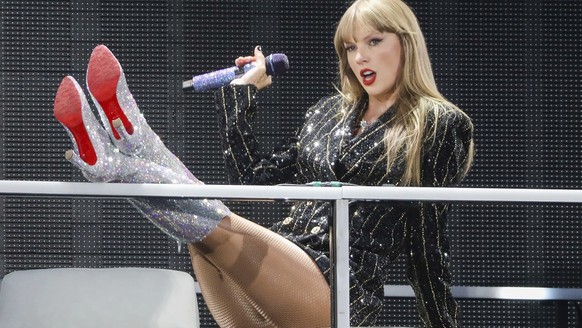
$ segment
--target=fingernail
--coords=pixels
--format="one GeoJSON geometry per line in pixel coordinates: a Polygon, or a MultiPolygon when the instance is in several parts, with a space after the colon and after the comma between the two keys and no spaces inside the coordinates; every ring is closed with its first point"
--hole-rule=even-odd
{"type": "Polygon", "coordinates": [[[258,51],[262,52],[262,50],[261,46],[259,46],[257,47],[258,51]]]}

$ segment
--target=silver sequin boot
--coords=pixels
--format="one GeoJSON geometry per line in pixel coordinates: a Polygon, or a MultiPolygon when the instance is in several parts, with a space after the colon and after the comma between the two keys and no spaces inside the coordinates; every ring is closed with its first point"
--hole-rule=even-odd
{"type": "Polygon", "coordinates": [[[157,135],[150,127],[141,113],[134,98],[129,90],[122,67],[111,51],[105,45],[99,45],[92,51],[87,70],[86,84],[104,126],[116,148],[124,154],[136,156],[147,159],[162,166],[172,169],[178,173],[187,175],[192,181],[198,181],[195,177],[174,154],[169,151],[157,135]]]}
{"type": "MultiPolygon", "coordinates": [[[[121,114],[127,113],[127,117],[137,119],[131,135],[127,126],[119,135],[120,139],[116,139],[111,130],[104,130],[94,116],[81,88],[74,78],[67,76],[62,81],[55,97],[54,108],[55,117],[62,123],[73,142],[74,149],[66,152],[66,158],[79,168],[88,180],[94,182],[153,183],[168,183],[201,184],[173,154],[166,148],[158,137],[150,128],[136,106],[121,114]],[[119,142],[111,143],[110,135],[119,142]],[[146,149],[146,147],[154,147],[157,149],[146,149]],[[124,139],[129,136],[130,142],[124,139]],[[125,145],[139,145],[127,147],[125,145]]],[[[223,218],[231,213],[223,203],[217,200],[150,198],[133,198],[128,200],[151,221],[163,231],[180,242],[191,243],[200,241],[214,229],[223,218]]],[[[116,118],[111,121],[120,122],[116,118]]],[[[128,95],[129,91],[123,93],[128,95]]]]}

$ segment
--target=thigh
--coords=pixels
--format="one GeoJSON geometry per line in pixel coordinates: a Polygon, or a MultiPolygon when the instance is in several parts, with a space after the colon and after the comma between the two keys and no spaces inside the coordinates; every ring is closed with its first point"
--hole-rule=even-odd
{"type": "MultiPolygon", "coordinates": [[[[262,327],[263,323],[276,327],[328,327],[330,323],[330,289],[323,275],[313,260],[300,248],[292,242],[273,232],[236,215],[232,215],[221,222],[218,228],[200,243],[189,245],[194,269],[205,299],[214,317],[228,317],[228,313],[233,314],[224,322],[237,323],[237,319],[247,323],[250,319],[249,327],[262,327]]],[[[245,326],[236,324],[232,327],[245,326]]]]}
{"type": "Polygon", "coordinates": [[[261,311],[256,305],[249,301],[249,297],[244,290],[239,287],[230,277],[226,276],[203,256],[200,255],[194,248],[190,247],[190,252],[193,266],[197,280],[201,288],[206,304],[213,316],[214,320],[218,323],[220,327],[243,327],[270,328],[276,326],[261,311]]]}

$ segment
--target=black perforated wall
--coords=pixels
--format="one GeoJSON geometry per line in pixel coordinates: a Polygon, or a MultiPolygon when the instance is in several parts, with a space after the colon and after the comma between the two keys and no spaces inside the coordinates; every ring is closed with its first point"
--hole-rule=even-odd
{"type": "MultiPolygon", "coordinates": [[[[51,113],[54,94],[62,76],[69,74],[84,82],[86,63],[94,45],[106,44],[121,62],[134,95],[150,123],[168,145],[202,181],[214,184],[226,184],[211,94],[181,90],[181,82],[193,75],[232,65],[237,56],[251,53],[253,46],[261,44],[265,53],[283,52],[290,58],[291,70],[260,95],[259,136],[267,150],[295,131],[307,107],[334,90],[336,61],[331,42],[335,23],[345,8],[346,1],[271,0],[267,1],[237,0],[35,1],[5,0],[0,3],[0,178],[9,180],[84,181],[81,175],[62,156],[71,147],[67,136],[51,113]]],[[[469,114],[475,122],[477,150],[475,165],[464,186],[495,188],[578,188],[582,185],[581,71],[582,63],[582,2],[577,0],[495,1],[410,0],[425,33],[440,91],[469,114]]],[[[105,267],[134,266],[168,268],[192,272],[187,255],[122,200],[1,197],[0,202],[0,276],[16,270],[59,267],[105,267]]],[[[522,286],[582,288],[580,205],[471,203],[457,204],[449,220],[455,285],[462,286],[522,286]]],[[[534,301],[472,300],[460,300],[464,327],[552,327],[558,319],[554,304],[534,301]]],[[[381,325],[419,325],[412,299],[386,299],[381,325]]],[[[287,204],[231,203],[232,208],[264,225],[285,215],[287,204]]],[[[406,284],[403,261],[398,259],[391,272],[391,284],[406,284]]],[[[215,326],[201,299],[202,327],[215,326]]],[[[568,326],[576,325],[575,309],[572,303],[568,306],[568,326]]]]}

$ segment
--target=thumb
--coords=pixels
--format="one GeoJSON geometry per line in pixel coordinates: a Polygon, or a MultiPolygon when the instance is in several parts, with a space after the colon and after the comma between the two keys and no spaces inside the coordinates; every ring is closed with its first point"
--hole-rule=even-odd
{"type": "Polygon", "coordinates": [[[256,46],[254,50],[254,53],[255,61],[258,67],[259,65],[264,66],[265,64],[265,57],[262,51],[262,50],[261,46],[256,46]]]}

